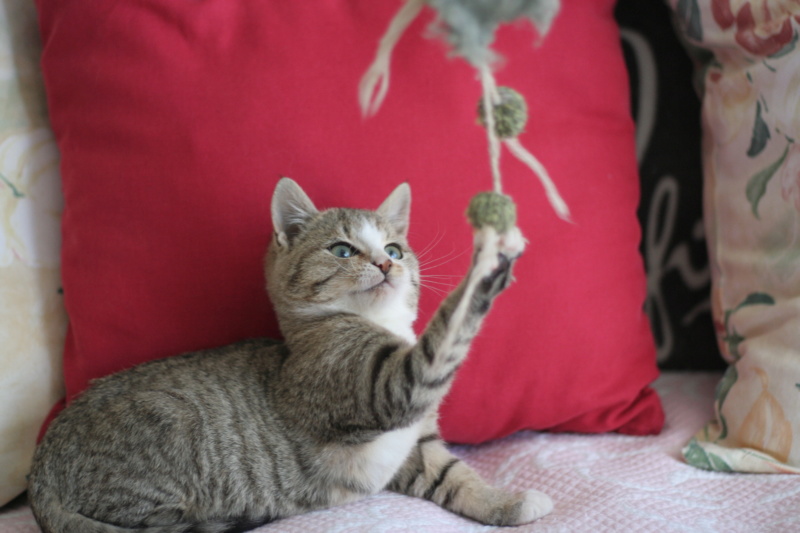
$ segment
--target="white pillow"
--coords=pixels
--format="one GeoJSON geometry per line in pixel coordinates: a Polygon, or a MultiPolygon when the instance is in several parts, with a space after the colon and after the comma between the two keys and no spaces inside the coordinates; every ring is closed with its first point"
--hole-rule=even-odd
{"type": "Polygon", "coordinates": [[[31,0],[4,0],[0,5],[0,507],[25,490],[26,478],[39,429],[50,408],[62,394],[61,356],[67,321],[60,292],[60,216],[63,204],[60,185],[59,156],[47,119],[44,91],[39,68],[40,45],[35,8],[31,0]]]}

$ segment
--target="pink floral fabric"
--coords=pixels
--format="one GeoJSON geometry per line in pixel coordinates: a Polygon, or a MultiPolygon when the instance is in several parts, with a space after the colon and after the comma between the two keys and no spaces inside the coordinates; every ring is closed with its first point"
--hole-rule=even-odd
{"type": "Polygon", "coordinates": [[[776,53],[792,42],[796,37],[791,18],[800,21],[796,13],[800,7],[800,1],[796,0],[712,0],[711,7],[714,22],[723,30],[732,29],[735,33],[735,40],[744,49],[751,54],[768,56],[776,53]]]}
{"type": "Polygon", "coordinates": [[[800,51],[797,46],[800,29],[800,0],[671,0],[690,46],[704,62],[703,95],[705,221],[712,271],[712,304],[720,348],[730,366],[716,390],[715,419],[694,437],[683,453],[689,463],[711,470],[800,473],[800,51]]]}

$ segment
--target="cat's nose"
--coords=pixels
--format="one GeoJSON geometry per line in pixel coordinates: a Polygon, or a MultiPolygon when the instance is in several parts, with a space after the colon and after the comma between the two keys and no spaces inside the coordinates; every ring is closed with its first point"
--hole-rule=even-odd
{"type": "Polygon", "coordinates": [[[391,260],[387,258],[382,262],[377,261],[373,262],[374,265],[379,268],[384,275],[388,274],[389,271],[393,264],[391,260]]]}

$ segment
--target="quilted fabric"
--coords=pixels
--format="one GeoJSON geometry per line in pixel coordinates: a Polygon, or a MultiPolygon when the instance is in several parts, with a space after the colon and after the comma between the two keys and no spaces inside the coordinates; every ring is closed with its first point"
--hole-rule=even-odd
{"type": "MultiPolygon", "coordinates": [[[[283,520],[255,530],[264,533],[338,532],[343,533],[417,532],[436,533],[480,532],[613,533],[628,531],[647,533],[740,533],[797,531],[800,527],[800,491],[796,477],[708,472],[688,466],[679,458],[682,445],[710,417],[715,384],[721,375],[714,373],[665,373],[654,385],[663,400],[667,418],[664,430],[660,436],[635,437],[612,434],[602,435],[548,434],[522,432],[502,440],[478,446],[457,446],[454,451],[494,484],[514,489],[537,488],[551,495],[556,505],[552,514],[530,525],[512,529],[484,527],[446,512],[428,502],[388,493],[342,507],[283,520]]],[[[22,503],[0,515],[0,533],[39,533],[29,510],[22,503]]]]}
{"type": "MultiPolygon", "coordinates": [[[[63,259],[64,291],[71,324],[64,354],[67,396],[78,394],[91,379],[149,359],[279,332],[263,289],[262,258],[270,234],[269,197],[280,174],[295,178],[319,205],[373,208],[399,183],[408,180],[413,191],[411,241],[416,250],[428,250],[423,259],[427,284],[418,326],[423,327],[442,297],[435,289],[448,290],[467,269],[472,233],[463,215],[470,197],[491,184],[485,133],[475,122],[480,86],[467,62],[449,58],[443,43],[423,36],[433,17],[429,10],[409,28],[394,52],[389,96],[375,118],[362,119],[356,102],[358,82],[373,57],[378,39],[401,3],[395,0],[274,1],[262,2],[147,0],[98,4],[93,0],[38,0],[44,47],[42,59],[53,127],[61,149],[65,200],[63,259]]],[[[520,227],[531,243],[515,273],[519,282],[497,302],[441,413],[444,436],[460,442],[479,442],[527,428],[596,432],[654,433],[664,420],[659,401],[648,385],[657,375],[652,337],[643,310],[645,285],[636,215],[638,184],[626,74],[610,0],[567,2],[541,47],[530,24],[506,26],[498,34],[497,49],[506,59],[497,79],[527,95],[531,120],[521,142],[540,156],[573,211],[574,225],[556,218],[535,178],[518,160],[504,158],[504,183],[518,205],[520,227]]]]}

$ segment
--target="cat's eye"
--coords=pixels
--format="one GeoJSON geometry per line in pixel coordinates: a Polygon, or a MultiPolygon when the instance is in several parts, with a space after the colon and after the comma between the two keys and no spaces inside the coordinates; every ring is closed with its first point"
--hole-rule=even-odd
{"type": "Polygon", "coordinates": [[[329,250],[335,257],[342,258],[349,258],[357,255],[358,251],[351,245],[343,242],[339,242],[331,246],[329,250]]]}
{"type": "Polygon", "coordinates": [[[391,259],[396,260],[403,258],[403,253],[399,245],[393,244],[389,244],[384,249],[387,254],[391,259]]]}

